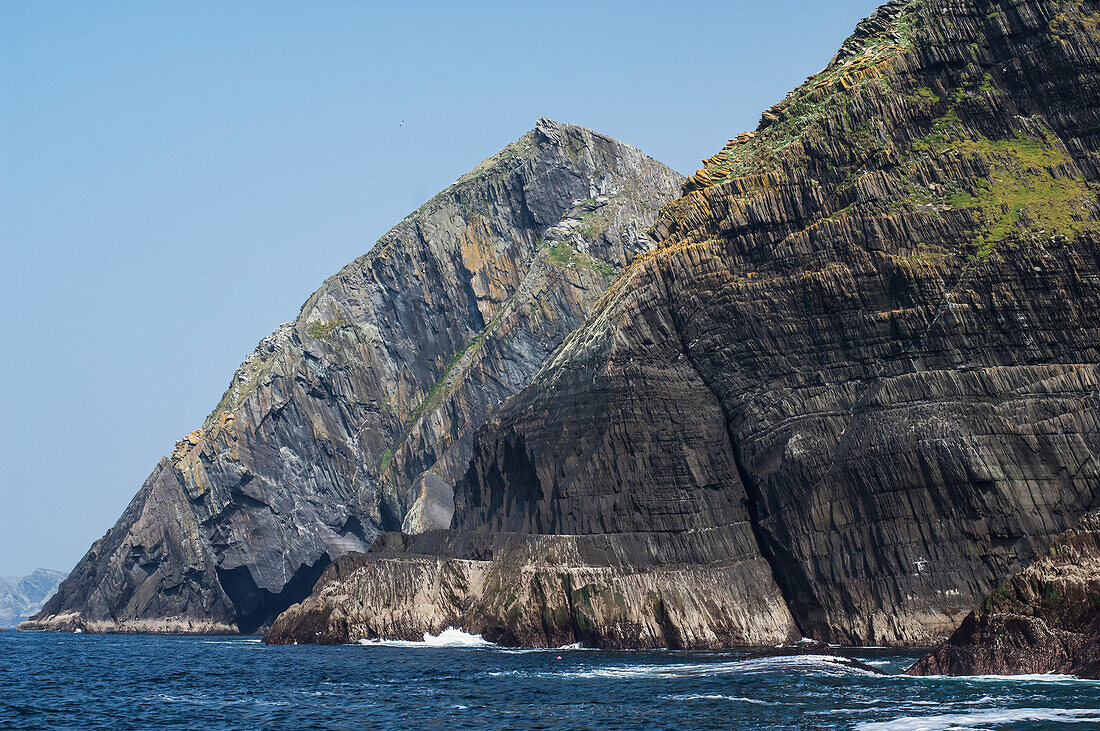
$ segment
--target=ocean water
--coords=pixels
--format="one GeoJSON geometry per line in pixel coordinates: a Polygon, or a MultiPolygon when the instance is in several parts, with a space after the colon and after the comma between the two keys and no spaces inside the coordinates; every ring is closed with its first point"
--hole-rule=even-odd
{"type": "MultiPolygon", "coordinates": [[[[0,632],[0,728],[225,729],[499,728],[504,729],[693,729],[697,728],[915,730],[1100,728],[1100,683],[1061,676],[950,678],[910,678],[898,675],[881,676],[835,665],[821,658],[801,657],[744,661],[745,652],[615,652],[569,648],[536,651],[503,649],[456,631],[420,642],[385,642],[333,647],[302,646],[268,647],[255,638],[157,637],[0,632]]],[[[917,654],[865,649],[854,654],[891,674],[913,662],[917,654]]]]}

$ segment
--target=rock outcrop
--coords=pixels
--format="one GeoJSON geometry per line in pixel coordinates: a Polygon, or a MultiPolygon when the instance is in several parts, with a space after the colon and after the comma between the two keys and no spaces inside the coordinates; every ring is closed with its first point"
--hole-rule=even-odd
{"type": "Polygon", "coordinates": [[[0,628],[9,628],[14,627],[42,608],[43,604],[56,590],[61,581],[65,578],[65,573],[42,568],[38,568],[29,575],[21,577],[0,577],[0,628]]]}
{"type": "Polygon", "coordinates": [[[1100,680],[1100,512],[1093,512],[1055,539],[1046,552],[1002,584],[986,597],[980,608],[970,613],[951,637],[908,670],[911,675],[946,675],[1066,673],[1100,680]]]}
{"type": "Polygon", "coordinates": [[[725,540],[712,541],[703,536],[680,536],[670,541],[642,535],[629,538],[586,535],[564,536],[432,532],[414,538],[391,533],[381,538],[369,555],[346,555],[328,568],[309,598],[280,615],[265,635],[265,642],[276,644],[299,642],[340,644],[364,638],[417,639],[456,626],[502,645],[556,647],[579,642],[594,648],[705,648],[754,644],[764,639],[779,642],[798,637],[782,597],[770,581],[767,564],[757,557],[739,560],[729,540],[741,538],[731,530],[725,540]]]}
{"type": "Polygon", "coordinates": [[[202,427],[181,440],[170,457],[162,459],[116,525],[94,544],[43,611],[23,628],[99,631],[251,632],[307,594],[330,561],[350,551],[366,551],[380,531],[404,528],[408,533],[448,526],[453,508],[452,488],[472,453],[472,433],[511,395],[527,384],[552,351],[595,305],[619,269],[653,244],[645,235],[662,205],[677,194],[684,178],[629,146],[582,128],[541,119],[530,133],[475,168],[384,235],[370,252],[342,269],[309,298],[297,319],[278,328],[241,365],[224,396],[202,427]]]}
{"type": "Polygon", "coordinates": [[[584,324],[551,357],[544,369],[477,434],[467,474],[456,487],[452,532],[420,536],[401,551],[350,557],[320,582],[313,596],[274,623],[272,642],[377,635],[407,638],[449,620],[492,638],[549,644],[576,638],[610,645],[771,643],[790,633],[843,644],[927,644],[944,639],[977,601],[1100,501],[1100,187],[1100,5],[1092,0],[894,0],[861,23],[828,66],[763,114],[757,130],[736,136],[690,180],[652,229],[660,245],[628,266],[584,324]],[[590,626],[557,608],[581,590],[588,596],[624,595],[626,610],[605,600],[590,626]],[[499,576],[518,591],[500,598],[491,588],[499,576]],[[654,577],[671,572],[678,583],[666,587],[654,577]]]}

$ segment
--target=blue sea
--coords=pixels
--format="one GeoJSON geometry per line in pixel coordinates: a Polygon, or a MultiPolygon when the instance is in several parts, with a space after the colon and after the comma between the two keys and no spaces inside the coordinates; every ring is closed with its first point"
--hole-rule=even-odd
{"type": "Polygon", "coordinates": [[[912,678],[896,675],[918,655],[888,650],[862,650],[852,654],[892,675],[880,676],[810,657],[745,660],[746,652],[616,652],[580,649],[518,650],[499,648],[454,631],[419,643],[379,643],[342,646],[266,646],[254,637],[219,638],[0,632],[0,728],[181,729],[420,729],[425,728],[598,729],[844,729],[906,731],[921,729],[1043,729],[1100,727],[1100,683],[1059,676],[948,678],[912,678]]]}

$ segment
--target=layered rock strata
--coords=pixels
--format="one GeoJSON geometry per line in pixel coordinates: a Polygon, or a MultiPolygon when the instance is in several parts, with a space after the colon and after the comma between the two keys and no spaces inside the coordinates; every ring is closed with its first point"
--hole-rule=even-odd
{"type": "Polygon", "coordinates": [[[1043,554],[999,586],[986,597],[980,608],[970,613],[951,637],[908,670],[911,675],[945,675],[1067,673],[1100,680],[1100,511],[1088,515],[1072,528],[1057,537],[1043,554]]]}
{"type": "Polygon", "coordinates": [[[370,252],[342,269],[309,298],[297,319],[278,328],[242,364],[220,402],[203,425],[179,442],[171,456],[161,460],[116,525],[94,544],[41,613],[24,628],[111,631],[251,632],[308,592],[332,558],[368,548],[381,530],[421,531],[450,524],[453,485],[471,455],[473,431],[531,379],[549,354],[593,307],[619,269],[653,244],[645,235],[660,207],[679,191],[682,177],[627,145],[580,127],[543,120],[529,133],[477,167],[384,235],[370,252]]]}
{"type": "Polygon", "coordinates": [[[381,538],[369,555],[348,555],[335,562],[320,579],[310,598],[280,614],[264,638],[273,645],[300,642],[340,644],[366,638],[417,640],[455,626],[502,645],[556,647],[577,643],[596,648],[702,648],[756,644],[764,640],[778,643],[798,636],[782,597],[771,582],[767,564],[743,544],[745,535],[735,530],[718,529],[719,535],[682,535],[663,540],[647,535],[605,537],[590,535],[563,536],[434,532],[414,537],[389,534],[381,538]]]}
{"type": "MultiPolygon", "coordinates": [[[[587,635],[609,645],[769,643],[787,631],[842,644],[927,644],[944,639],[978,600],[1100,501],[1100,232],[1097,179],[1100,172],[1100,5],[1091,1],[895,0],[861,23],[829,65],[764,114],[757,130],[735,137],[694,176],[653,227],[659,246],[629,266],[595,310],[531,382],[477,433],[469,469],[456,488],[452,533],[413,541],[404,553],[356,556],[320,583],[313,597],[277,622],[275,640],[372,635],[406,637],[455,617],[480,630],[479,612],[505,623],[497,637],[551,643],[579,633],[552,613],[557,601],[485,599],[460,561],[490,561],[477,576],[518,576],[564,595],[578,586],[562,570],[607,570],[584,578],[588,596],[613,591],[639,572],[674,571],[708,611],[686,611],[656,633],[658,612],[600,610],[601,625],[587,635]],[[517,548],[532,545],[560,557],[590,541],[605,548],[554,564],[517,548]],[[484,543],[511,547],[482,557],[463,548],[484,543]],[[551,609],[540,640],[538,611],[551,609]],[[715,581],[714,566],[733,572],[715,581]]],[[[680,589],[649,589],[667,608],[680,589]]]]}

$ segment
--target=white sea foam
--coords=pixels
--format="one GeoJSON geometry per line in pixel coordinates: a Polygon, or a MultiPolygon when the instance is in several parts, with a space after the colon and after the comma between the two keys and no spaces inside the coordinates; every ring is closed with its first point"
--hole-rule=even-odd
{"type": "Polygon", "coordinates": [[[799,673],[830,676],[861,675],[879,677],[876,673],[849,666],[832,656],[803,655],[761,658],[723,662],[689,664],[685,663],[623,665],[607,666],[557,672],[544,672],[508,671],[489,673],[494,676],[522,675],[536,677],[557,677],[581,679],[607,678],[620,679],[665,678],[669,679],[708,676],[799,673]]]}
{"type": "Polygon", "coordinates": [[[828,655],[800,655],[757,658],[730,663],[724,663],[732,666],[732,672],[745,673],[770,673],[792,671],[813,674],[823,674],[832,676],[853,674],[880,677],[877,673],[847,664],[842,658],[828,655]]]}
{"type": "Polygon", "coordinates": [[[1017,709],[1000,709],[978,710],[962,713],[951,713],[926,716],[905,716],[886,721],[863,722],[856,726],[858,731],[969,731],[973,729],[985,729],[996,726],[1026,722],[1038,722],[1068,724],[1100,723],[1100,709],[1063,709],[1021,708],[1017,709]]]}
{"type": "Polygon", "coordinates": [[[553,653],[567,651],[571,652],[578,651],[587,651],[597,649],[583,647],[580,642],[556,647],[504,647],[493,644],[493,648],[498,652],[504,654],[553,653]]]}
{"type": "Polygon", "coordinates": [[[498,646],[486,640],[479,634],[470,634],[453,627],[444,630],[438,635],[432,635],[426,632],[422,641],[381,640],[373,639],[359,639],[359,645],[413,648],[438,647],[493,648],[498,646]]]}
{"type": "Polygon", "coordinates": [[[286,701],[273,701],[263,700],[249,696],[231,697],[215,697],[209,694],[201,693],[191,693],[183,695],[170,695],[161,693],[152,698],[159,702],[198,705],[215,705],[224,706],[248,704],[263,706],[284,707],[291,704],[286,701]]]}
{"type": "Polygon", "coordinates": [[[257,638],[249,638],[245,639],[207,639],[199,640],[200,644],[219,645],[229,645],[252,644],[261,643],[263,639],[257,638]]]}
{"type": "Polygon", "coordinates": [[[768,701],[746,697],[721,694],[706,694],[690,693],[688,694],[682,694],[661,696],[663,699],[670,700],[690,701],[694,700],[715,701],[727,701],[752,704],[757,705],[779,705],[779,702],[768,701]]]}
{"type": "Polygon", "coordinates": [[[987,695],[977,699],[955,701],[908,699],[899,703],[894,700],[877,697],[873,698],[861,697],[846,697],[846,702],[858,707],[835,708],[816,711],[809,711],[810,715],[839,716],[859,715],[873,713],[879,713],[890,707],[898,712],[910,711],[917,712],[923,711],[927,706],[933,706],[939,709],[944,709],[954,706],[966,706],[1005,703],[1008,699],[996,698],[987,695]]]}
{"type": "Polygon", "coordinates": [[[382,639],[359,639],[358,644],[365,646],[376,646],[410,648],[441,647],[468,647],[492,649],[504,654],[548,653],[554,652],[590,650],[595,648],[586,648],[579,642],[556,647],[504,647],[488,641],[479,634],[470,634],[452,627],[442,631],[438,636],[425,633],[423,641],[388,640],[382,639]]]}
{"type": "Polygon", "coordinates": [[[1006,682],[1072,684],[1100,684],[1100,680],[1085,679],[1074,675],[1050,673],[1043,674],[991,675],[975,675],[953,676],[939,675],[917,676],[906,676],[918,680],[926,679],[930,680],[968,682],[993,682],[1002,683],[1006,682]]]}
{"type": "Polygon", "coordinates": [[[980,705],[1006,701],[1002,698],[995,698],[991,696],[985,696],[976,699],[945,702],[940,700],[911,700],[905,701],[906,705],[927,706],[961,705],[980,705]]]}

